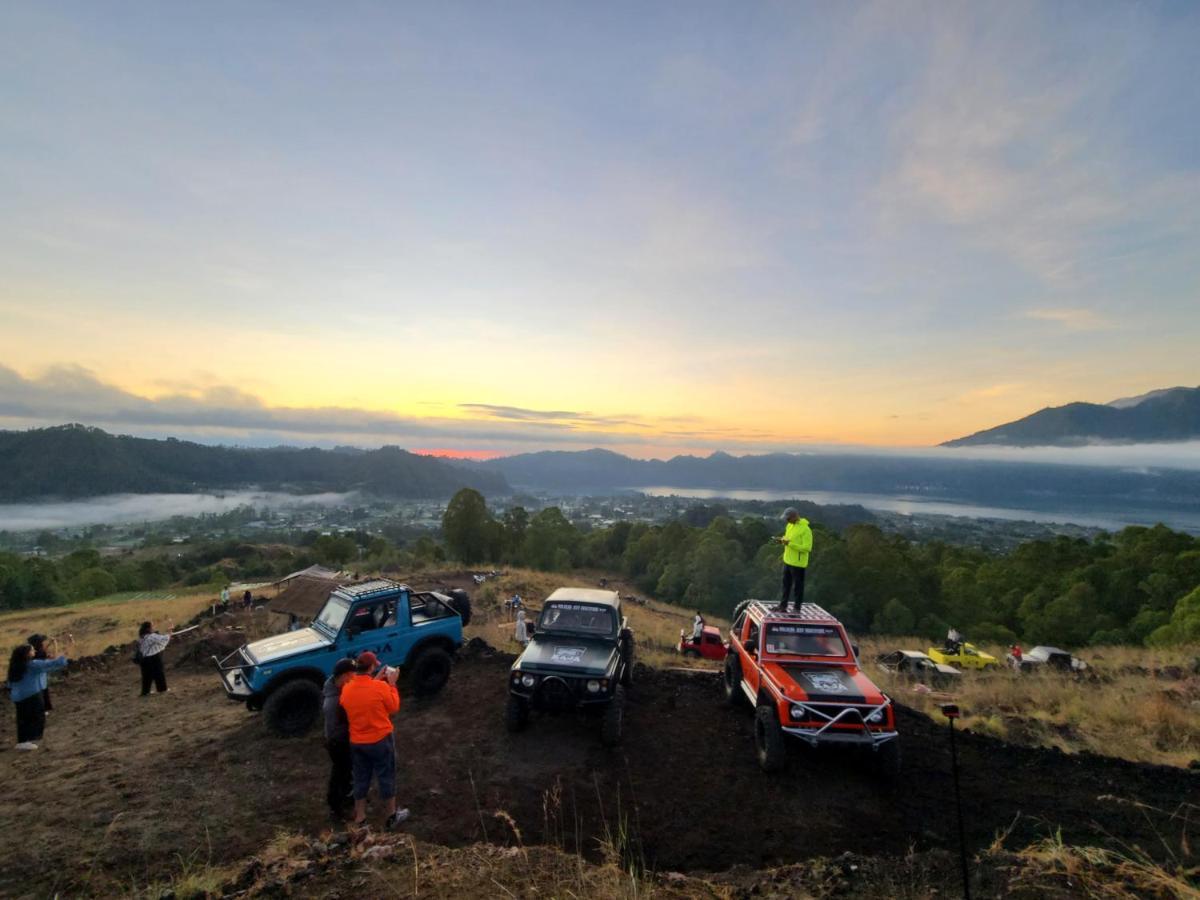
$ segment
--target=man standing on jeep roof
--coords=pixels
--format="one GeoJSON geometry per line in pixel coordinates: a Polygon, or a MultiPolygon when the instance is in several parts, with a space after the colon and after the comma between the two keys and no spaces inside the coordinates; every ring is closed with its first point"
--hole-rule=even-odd
{"type": "Polygon", "coordinates": [[[352,798],[352,758],[348,720],[340,701],[341,690],[351,679],[355,670],[355,662],[347,657],[337,661],[332,674],[323,685],[323,704],[325,740],[331,763],[331,767],[327,790],[327,801],[332,815],[336,818],[342,817],[345,804],[352,798]]]}
{"type": "Polygon", "coordinates": [[[789,594],[794,594],[794,607],[798,612],[803,601],[806,568],[813,545],[813,536],[808,520],[801,517],[797,509],[790,507],[785,510],[784,517],[787,522],[784,535],[774,539],[783,545],[783,562],[782,599],[778,609],[786,612],[789,602],[789,594]]]}
{"type": "Polygon", "coordinates": [[[395,752],[391,716],[400,709],[400,697],[396,685],[398,670],[388,667],[381,667],[374,678],[371,674],[379,664],[374,652],[366,651],[357,656],[354,675],[341,692],[340,702],[347,715],[350,737],[355,805],[355,825],[364,825],[366,816],[366,797],[373,779],[377,779],[379,794],[387,809],[386,829],[394,828],[407,819],[410,812],[406,809],[397,810],[395,796],[395,752]]]}

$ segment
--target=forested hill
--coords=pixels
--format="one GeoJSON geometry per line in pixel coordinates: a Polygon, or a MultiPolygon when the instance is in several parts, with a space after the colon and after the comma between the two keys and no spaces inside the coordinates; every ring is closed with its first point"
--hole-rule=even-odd
{"type": "Polygon", "coordinates": [[[1200,439],[1200,388],[1177,387],[1104,404],[1078,402],[1059,407],[1045,408],[1021,419],[944,443],[948,447],[979,445],[1035,446],[1074,446],[1098,441],[1128,443],[1168,442],[1200,439]]]}
{"type": "Polygon", "coordinates": [[[982,460],[956,457],[951,450],[931,450],[929,456],[811,453],[735,456],[719,452],[706,457],[678,456],[665,461],[632,459],[606,450],[528,453],[489,461],[479,467],[503,474],[515,488],[566,493],[584,493],[653,486],[682,489],[787,491],[802,496],[804,492],[825,491],[912,496],[1036,510],[1151,509],[1200,512],[1200,472],[1169,469],[1139,470],[1092,466],[982,460]]]}
{"type": "Polygon", "coordinates": [[[446,498],[462,487],[473,487],[488,495],[508,493],[508,484],[502,474],[478,469],[468,469],[392,447],[369,451],[356,451],[286,448],[255,449],[209,446],[173,439],[155,440],[113,435],[80,424],[25,431],[0,431],[0,501],[42,498],[73,498],[120,493],[191,492],[248,487],[301,491],[344,491],[358,489],[384,496],[415,498],[446,498]]]}

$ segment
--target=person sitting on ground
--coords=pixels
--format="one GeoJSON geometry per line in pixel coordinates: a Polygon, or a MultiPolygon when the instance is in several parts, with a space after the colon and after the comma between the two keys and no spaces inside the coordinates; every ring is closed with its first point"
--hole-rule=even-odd
{"type": "Polygon", "coordinates": [[[351,745],[354,798],[354,825],[364,825],[366,820],[366,800],[372,780],[377,780],[379,796],[384,802],[387,813],[385,829],[395,828],[409,817],[408,809],[397,809],[395,794],[395,765],[394,728],[390,717],[400,709],[400,697],[397,687],[398,669],[382,666],[372,678],[379,661],[373,652],[365,651],[357,657],[354,676],[342,690],[340,702],[347,715],[351,745]]]}
{"type": "MultiPolygon", "coordinates": [[[[56,640],[36,632],[28,638],[28,642],[34,649],[34,659],[43,660],[52,658],[51,651],[55,649],[57,644],[56,640]]],[[[42,690],[45,714],[49,714],[53,708],[48,686],[42,690]]]]}
{"type": "Polygon", "coordinates": [[[340,819],[343,815],[346,804],[353,801],[352,770],[352,759],[348,719],[340,701],[342,688],[350,681],[355,670],[355,662],[347,657],[337,661],[332,674],[324,683],[323,692],[324,733],[331,766],[327,790],[327,802],[333,817],[340,819]]]}
{"type": "Polygon", "coordinates": [[[146,696],[151,693],[150,689],[152,682],[157,693],[164,693],[168,691],[162,655],[172,636],[170,629],[174,626],[168,623],[168,632],[164,634],[155,631],[151,622],[145,620],[139,628],[136,659],[141,669],[141,696],[146,696]]]}
{"type": "MultiPolygon", "coordinates": [[[[64,668],[69,664],[65,654],[52,659],[35,659],[32,645],[25,643],[15,647],[11,655],[7,675],[7,686],[15,706],[17,726],[17,741],[15,749],[19,751],[32,751],[38,749],[38,743],[43,737],[46,719],[43,696],[49,672],[64,668]]],[[[67,644],[72,645],[73,641],[69,639],[67,644]]]]}
{"type": "Polygon", "coordinates": [[[705,621],[700,611],[697,610],[693,621],[692,642],[695,644],[699,644],[702,638],[705,621]]]}

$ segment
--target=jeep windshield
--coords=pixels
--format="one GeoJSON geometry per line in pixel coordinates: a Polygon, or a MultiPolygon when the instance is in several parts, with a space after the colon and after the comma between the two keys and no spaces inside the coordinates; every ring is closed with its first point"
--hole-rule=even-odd
{"type": "Polygon", "coordinates": [[[550,633],[566,633],[604,637],[615,637],[617,628],[615,611],[611,607],[599,604],[567,602],[553,602],[546,605],[539,619],[536,631],[550,633]]]}
{"type": "Polygon", "coordinates": [[[330,597],[314,621],[314,625],[328,634],[336,636],[339,632],[349,612],[350,605],[347,600],[337,597],[330,597]]]}
{"type": "Polygon", "coordinates": [[[831,626],[792,624],[782,623],[767,623],[766,630],[765,647],[768,654],[810,657],[844,657],[848,655],[847,648],[839,630],[831,626]]]}

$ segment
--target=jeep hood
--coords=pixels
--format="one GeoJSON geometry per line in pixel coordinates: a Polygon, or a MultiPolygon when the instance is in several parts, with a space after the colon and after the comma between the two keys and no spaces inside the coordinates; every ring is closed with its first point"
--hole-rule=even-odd
{"type": "Polygon", "coordinates": [[[243,650],[254,664],[265,664],[287,657],[326,647],[331,643],[329,639],[315,629],[310,627],[262,639],[248,644],[243,650]]]}
{"type": "Polygon", "coordinates": [[[517,667],[522,671],[546,672],[551,671],[574,674],[580,676],[604,676],[609,670],[611,661],[618,651],[615,643],[566,635],[539,634],[534,636],[518,660],[517,667]]]}
{"type": "Polygon", "coordinates": [[[859,670],[843,666],[785,664],[777,667],[788,677],[778,682],[786,688],[787,696],[793,700],[809,700],[815,702],[835,702],[876,705],[883,702],[883,696],[874,683],[859,670]]]}

